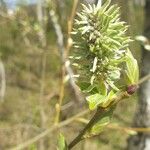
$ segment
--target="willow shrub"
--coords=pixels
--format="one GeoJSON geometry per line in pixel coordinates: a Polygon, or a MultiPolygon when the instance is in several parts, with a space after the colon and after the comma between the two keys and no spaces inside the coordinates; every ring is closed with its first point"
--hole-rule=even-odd
{"type": "MultiPolygon", "coordinates": [[[[74,47],[73,54],[70,58],[74,67],[78,77],[76,82],[79,87],[83,93],[85,93],[88,104],[90,110],[100,109],[107,110],[109,109],[109,111],[104,111],[103,115],[94,122],[82,135],[75,144],[69,147],[70,149],[82,139],[82,138],[100,133],[110,121],[113,111],[115,107],[112,107],[112,104],[116,103],[116,100],[120,94],[120,93],[125,92],[130,95],[134,93],[136,85],[138,81],[139,72],[137,62],[134,58],[129,48],[129,44],[132,40],[130,38],[126,33],[128,27],[125,22],[120,20],[120,8],[116,5],[111,5],[110,7],[111,0],[105,0],[101,7],[98,2],[98,5],[87,5],[82,4],[82,11],[77,13],[77,17],[75,20],[73,33],[74,47]]],[[[63,148],[67,147],[65,143],[63,148]]]]}

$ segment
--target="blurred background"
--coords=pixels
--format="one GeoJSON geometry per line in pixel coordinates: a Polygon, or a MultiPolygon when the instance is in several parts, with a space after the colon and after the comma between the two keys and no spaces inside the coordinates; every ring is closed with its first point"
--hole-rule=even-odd
{"type": "MultiPolygon", "coordinates": [[[[55,150],[57,146],[57,139],[60,132],[64,134],[68,142],[80,131],[91,116],[91,114],[86,113],[82,115],[83,111],[88,108],[84,96],[75,85],[74,81],[72,68],[69,63],[68,58],[72,50],[71,43],[71,37],[70,33],[72,30],[74,17],[76,11],[80,11],[81,6],[80,3],[97,3],[93,0],[6,0],[0,0],[0,150],[14,149],[37,150],[55,150]],[[80,113],[80,117],[76,117],[72,120],[72,116],[80,113]],[[59,129],[55,128],[55,125],[59,125],[59,129]]],[[[150,150],[150,138],[149,134],[150,130],[150,80],[140,86],[139,91],[131,98],[120,102],[116,110],[111,124],[99,135],[81,142],[81,143],[74,148],[76,150],[122,150],[126,149],[133,150],[150,150]]],[[[128,33],[134,40],[136,36],[142,35],[139,40],[143,42],[133,41],[131,45],[131,50],[138,61],[140,66],[141,77],[150,73],[150,52],[144,49],[149,49],[148,45],[150,36],[150,0],[112,0],[112,3],[117,3],[121,8],[121,16],[129,25],[128,33]]]]}

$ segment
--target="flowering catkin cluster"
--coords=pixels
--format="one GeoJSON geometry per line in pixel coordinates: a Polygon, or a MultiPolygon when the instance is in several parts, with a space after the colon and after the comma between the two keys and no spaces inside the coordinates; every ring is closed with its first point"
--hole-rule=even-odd
{"type": "Polygon", "coordinates": [[[92,85],[97,85],[101,82],[105,82],[105,85],[110,86],[117,90],[117,87],[114,85],[117,80],[120,79],[121,64],[125,61],[126,57],[126,53],[130,39],[126,34],[126,31],[128,27],[123,21],[120,21],[120,17],[119,8],[116,4],[109,7],[110,3],[110,0],[106,0],[104,4],[100,7],[95,5],[87,5],[89,6],[82,5],[82,9],[80,13],[77,13],[78,18],[75,21],[73,36],[75,42],[74,45],[75,49],[72,57],[74,64],[77,68],[77,72],[79,76],[78,82],[84,82],[89,83],[92,85]]]}

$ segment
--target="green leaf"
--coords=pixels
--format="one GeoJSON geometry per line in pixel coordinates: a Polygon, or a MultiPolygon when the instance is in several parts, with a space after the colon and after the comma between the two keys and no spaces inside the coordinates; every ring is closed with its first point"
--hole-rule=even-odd
{"type": "Polygon", "coordinates": [[[111,71],[109,75],[109,77],[111,80],[115,80],[120,78],[120,71],[118,70],[113,70],[115,71],[111,71]]]}
{"type": "MultiPolygon", "coordinates": [[[[96,86],[97,85],[91,85],[90,83],[86,82],[79,82],[77,83],[80,88],[81,91],[85,93],[92,93],[93,89],[95,92],[96,86]]],[[[97,90],[96,89],[96,91],[97,91],[97,90]]]]}
{"type": "Polygon", "coordinates": [[[115,94],[113,90],[111,90],[108,95],[107,98],[107,100],[103,103],[102,107],[106,108],[106,106],[107,108],[110,104],[114,99],[117,95],[116,96],[116,92],[115,94]]]}
{"type": "Polygon", "coordinates": [[[64,137],[61,133],[59,136],[58,142],[58,146],[57,150],[68,150],[68,148],[64,137]]]}
{"type": "Polygon", "coordinates": [[[105,128],[110,122],[113,114],[113,112],[115,108],[115,106],[112,107],[105,111],[100,114],[99,119],[98,117],[95,123],[88,131],[85,135],[85,138],[87,136],[96,135],[102,132],[105,128]]]}
{"type": "Polygon", "coordinates": [[[91,84],[87,82],[77,82],[77,84],[80,88],[81,92],[82,91],[88,90],[87,89],[91,84]]]}
{"type": "Polygon", "coordinates": [[[104,117],[100,120],[92,127],[91,132],[91,133],[95,135],[96,134],[98,134],[103,131],[105,127],[109,124],[111,119],[111,115],[110,114],[106,114],[108,115],[102,116],[104,117]]]}
{"type": "Polygon", "coordinates": [[[101,80],[97,87],[100,94],[101,94],[105,96],[107,95],[107,84],[102,80],[101,80]]]}
{"type": "Polygon", "coordinates": [[[127,67],[126,74],[128,78],[128,84],[136,84],[138,82],[139,76],[139,70],[137,60],[133,57],[132,53],[128,50],[126,64],[127,67]]]}
{"type": "Polygon", "coordinates": [[[87,97],[86,98],[87,102],[88,101],[90,111],[91,110],[94,110],[98,107],[96,106],[100,106],[100,104],[102,104],[107,98],[107,96],[104,96],[97,93],[98,94],[91,95],[87,97]]]}
{"type": "Polygon", "coordinates": [[[115,85],[113,81],[109,80],[107,80],[108,85],[113,89],[116,91],[120,91],[119,90],[115,85]]]}

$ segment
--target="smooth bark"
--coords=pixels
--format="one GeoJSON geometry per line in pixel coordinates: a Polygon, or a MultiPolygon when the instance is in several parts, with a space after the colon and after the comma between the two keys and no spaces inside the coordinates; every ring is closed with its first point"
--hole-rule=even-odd
{"type": "MultiPolygon", "coordinates": [[[[140,86],[139,93],[139,104],[137,113],[135,114],[134,123],[134,127],[150,127],[150,80],[146,82],[145,82],[140,86]]],[[[148,133],[144,133],[140,132],[136,135],[132,136],[128,139],[128,145],[127,149],[130,150],[150,150],[150,134],[148,133]]],[[[143,49],[142,50],[142,56],[141,73],[141,77],[146,76],[144,75],[150,74],[150,52],[143,49]]],[[[146,37],[150,38],[150,18],[149,20],[150,14],[150,0],[146,0],[145,11],[145,30],[144,32],[146,37]]]]}

